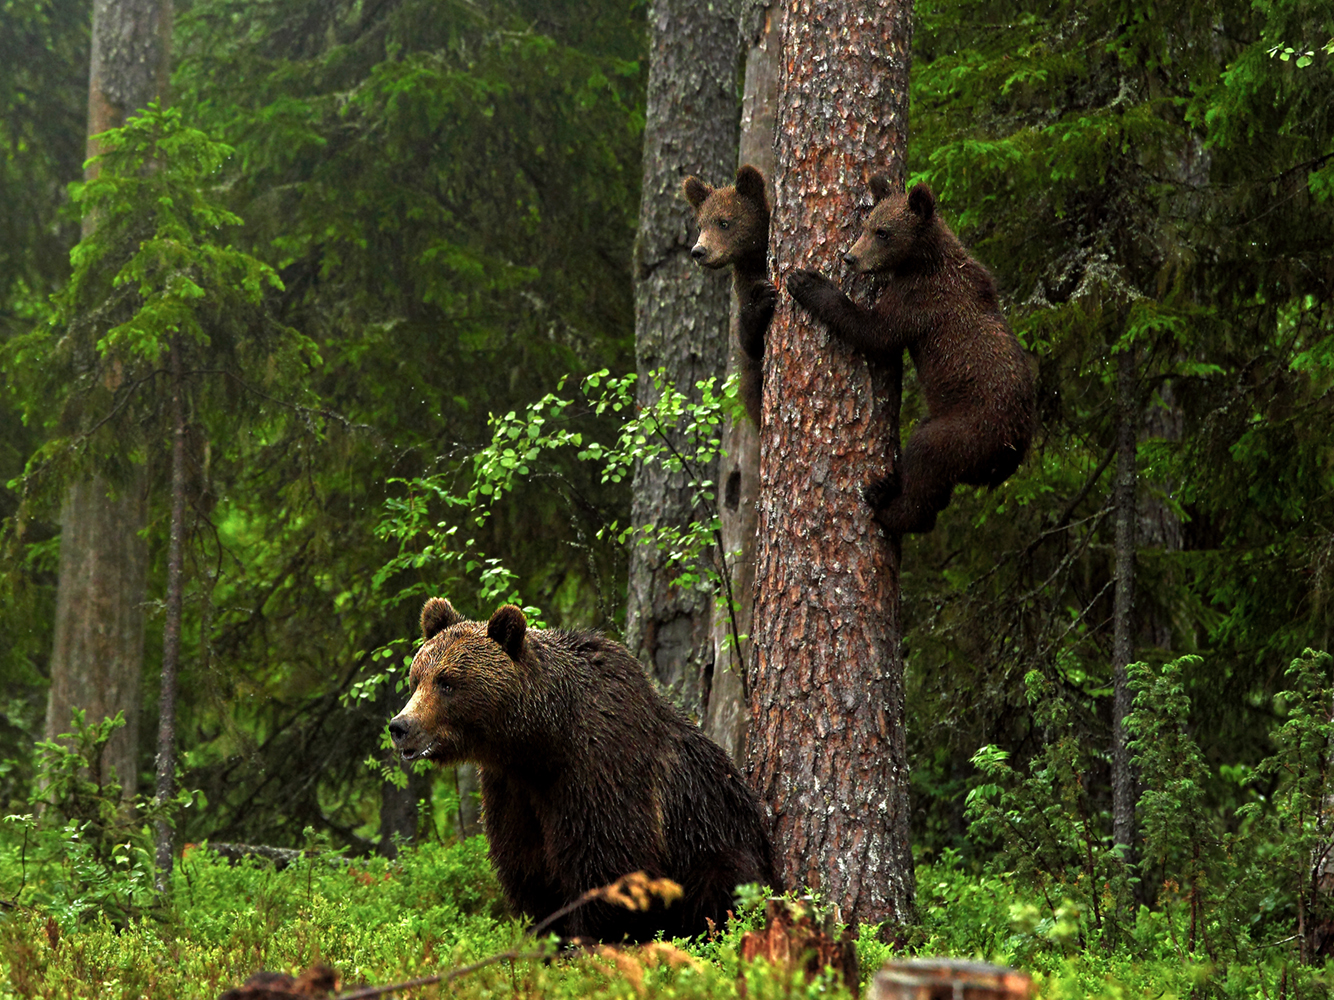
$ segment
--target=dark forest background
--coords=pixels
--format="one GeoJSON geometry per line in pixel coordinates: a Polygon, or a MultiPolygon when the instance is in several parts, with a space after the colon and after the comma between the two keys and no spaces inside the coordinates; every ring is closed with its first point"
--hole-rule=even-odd
{"type": "MultiPolygon", "coordinates": [[[[179,747],[182,785],[204,791],[208,808],[187,812],[181,837],[294,845],[309,827],[359,851],[378,841],[389,760],[382,729],[403,695],[378,679],[409,650],[422,597],[440,592],[482,618],[511,591],[552,625],[624,628],[626,555],[607,525],[628,522],[632,490],[574,455],[552,455],[476,524],[473,513],[419,487],[439,482],[466,496],[495,417],[524,410],[570,376],[634,371],[633,248],[638,210],[647,64],[645,6],[632,1],[198,0],[176,5],[171,107],[182,124],[227,147],[202,175],[200,195],[241,221],[212,227],[212,238],[273,268],[257,300],[212,318],[211,344],[250,374],[193,395],[179,747]]],[[[1252,773],[1289,717],[1285,671],[1304,649],[1334,647],[1334,9],[1328,2],[1058,3],[923,1],[916,6],[909,175],[932,184],[946,217],[999,281],[1009,319],[1039,371],[1039,431],[1025,467],[997,492],[960,490],[934,533],[905,543],[903,584],[915,851],[982,861],[996,844],[969,829],[968,794],[992,779],[971,762],[980,746],[999,746],[1017,766],[1068,738],[1091,823],[1109,837],[1116,444],[1119,421],[1132,418],[1138,458],[1135,659],[1177,663],[1190,708],[1182,723],[1203,753],[1202,810],[1233,830],[1241,807],[1271,800],[1282,775],[1252,773]]],[[[119,413],[114,435],[100,422],[114,405],[71,374],[70,252],[81,236],[74,202],[85,152],[90,4],[81,0],[10,0],[0,16],[0,571],[0,797],[21,804],[32,791],[51,667],[61,489],[80,470],[148,470],[151,601],[164,592],[169,502],[165,391],[119,413]]],[[[146,680],[140,737],[141,787],[153,769],[156,688],[146,680]]],[[[564,415],[588,436],[615,437],[618,415],[589,409],[564,415]]],[[[161,604],[150,604],[145,679],[158,674],[161,604]]],[[[908,377],[905,428],[920,410],[908,377]]]]}

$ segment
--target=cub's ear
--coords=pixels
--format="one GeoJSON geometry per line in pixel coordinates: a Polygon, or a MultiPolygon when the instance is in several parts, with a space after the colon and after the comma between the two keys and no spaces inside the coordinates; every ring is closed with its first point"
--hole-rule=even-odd
{"type": "Polygon", "coordinates": [[[683,182],[683,191],[686,199],[694,209],[698,209],[713,191],[712,187],[700,180],[696,176],[692,175],[685,178],[683,182]]]}
{"type": "Polygon", "coordinates": [[[512,660],[517,660],[523,655],[527,625],[526,618],[521,609],[514,605],[508,604],[497,609],[488,622],[487,635],[503,648],[512,660]]]}
{"type": "Polygon", "coordinates": [[[869,188],[873,197],[877,203],[886,199],[893,193],[893,188],[889,179],[883,175],[874,175],[869,180],[869,188]]]}
{"type": "Polygon", "coordinates": [[[427,600],[422,609],[420,619],[423,638],[427,641],[443,630],[464,620],[447,599],[436,597],[427,600]]]}
{"type": "Polygon", "coordinates": [[[924,182],[914,186],[908,196],[908,206],[911,211],[918,216],[922,222],[930,221],[934,214],[936,203],[935,197],[930,187],[924,182]]]}
{"type": "Polygon", "coordinates": [[[758,169],[751,165],[747,164],[738,169],[735,186],[738,194],[767,209],[768,205],[763,175],[758,169]]]}

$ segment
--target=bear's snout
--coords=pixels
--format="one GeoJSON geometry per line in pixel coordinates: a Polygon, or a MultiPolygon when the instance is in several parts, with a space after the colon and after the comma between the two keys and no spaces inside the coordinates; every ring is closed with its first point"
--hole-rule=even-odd
{"type": "Polygon", "coordinates": [[[709,254],[702,244],[698,243],[691,249],[691,257],[697,262],[702,262],[709,254]]]}
{"type": "Polygon", "coordinates": [[[411,760],[424,755],[432,748],[423,737],[419,726],[405,714],[401,713],[390,721],[388,727],[393,744],[404,760],[411,760]]]}
{"type": "Polygon", "coordinates": [[[843,255],[843,261],[847,264],[855,268],[858,263],[858,258],[854,252],[850,251],[843,255]]]}

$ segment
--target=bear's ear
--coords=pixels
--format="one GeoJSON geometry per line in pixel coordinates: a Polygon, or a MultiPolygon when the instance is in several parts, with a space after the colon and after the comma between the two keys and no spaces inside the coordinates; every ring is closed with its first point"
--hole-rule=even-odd
{"type": "Polygon", "coordinates": [[[692,175],[685,178],[683,182],[683,191],[686,198],[693,208],[698,209],[713,191],[712,187],[700,180],[696,176],[692,175]]]}
{"type": "Polygon", "coordinates": [[[422,609],[420,619],[423,638],[429,640],[443,630],[463,620],[462,616],[456,611],[447,599],[436,597],[427,600],[422,609]]]}
{"type": "Polygon", "coordinates": [[[487,635],[503,648],[512,660],[519,660],[523,652],[527,627],[526,617],[521,609],[514,605],[508,604],[497,609],[488,622],[487,635]]]}
{"type": "Polygon", "coordinates": [[[908,196],[908,206],[911,211],[918,216],[922,222],[930,221],[934,214],[936,202],[935,197],[930,187],[924,182],[914,186],[908,196]]]}
{"type": "Polygon", "coordinates": [[[869,180],[869,188],[873,197],[877,203],[886,199],[893,193],[892,185],[889,179],[883,175],[874,175],[869,180]]]}
{"type": "Polygon", "coordinates": [[[758,169],[748,164],[742,166],[737,172],[735,186],[738,194],[765,208],[768,206],[763,175],[758,169]]]}

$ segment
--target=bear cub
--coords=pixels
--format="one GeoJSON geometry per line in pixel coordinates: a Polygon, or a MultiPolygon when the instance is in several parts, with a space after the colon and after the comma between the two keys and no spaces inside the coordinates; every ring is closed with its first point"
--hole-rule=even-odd
{"type": "Polygon", "coordinates": [[[700,235],[690,254],[699,265],[715,269],[731,265],[733,272],[733,291],[739,306],[738,340],[742,350],[739,392],[751,421],[759,426],[762,396],[762,366],[765,337],[777,300],[776,288],[767,278],[767,253],[770,212],[763,175],[757,168],[745,164],[737,172],[734,186],[715,189],[692,175],[683,179],[683,193],[695,212],[700,235]]]}
{"type": "Polygon", "coordinates": [[[679,882],[685,895],[670,906],[639,913],[598,901],[577,908],[552,927],[561,937],[646,941],[662,930],[668,937],[693,935],[725,922],[736,885],[757,882],[776,887],[772,851],[758,800],[725,753],[656,692],[638,661],[623,646],[596,632],[529,629],[522,610],[505,604],[486,622],[465,621],[446,599],[431,598],[420,614],[424,641],[410,668],[410,701],[388,725],[395,746],[404,760],[430,759],[444,764],[471,761],[478,765],[485,827],[492,862],[511,907],[537,921],[589,891],[637,870],[679,882]]]}
{"type": "Polygon", "coordinates": [[[862,492],[884,529],[892,535],[930,532],[957,484],[997,486],[1016,471],[1026,453],[1033,430],[1035,403],[1034,379],[1024,353],[1001,312],[994,280],[986,268],[971,256],[937,213],[935,196],[926,184],[918,184],[908,193],[895,193],[886,178],[874,177],[869,184],[876,203],[845,260],[857,273],[883,275],[885,285],[873,309],[856,304],[827,278],[810,270],[797,270],[786,279],[789,294],[837,336],[875,361],[891,361],[908,349],[927,403],[929,415],[917,424],[906,445],[898,474],[869,484],[862,492]]]}

